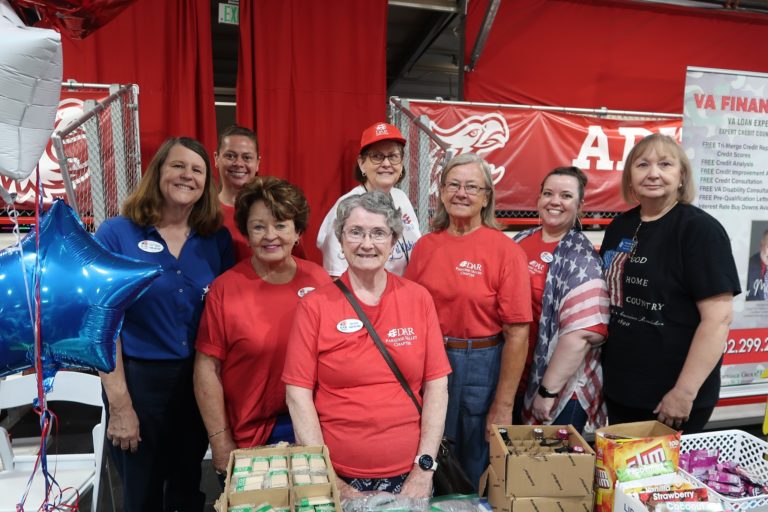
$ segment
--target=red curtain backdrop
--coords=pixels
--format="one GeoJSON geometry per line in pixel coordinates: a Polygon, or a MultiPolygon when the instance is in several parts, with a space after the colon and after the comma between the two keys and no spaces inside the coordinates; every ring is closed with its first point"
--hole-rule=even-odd
{"type": "MultiPolygon", "coordinates": [[[[641,2],[609,0],[503,0],[501,4],[485,48],[474,71],[465,76],[465,100],[470,101],[599,108],[678,113],[682,112],[686,66],[694,66],[768,72],[768,15],[712,9],[692,8],[641,2]]],[[[488,1],[470,2],[467,24],[467,60],[473,47],[488,1]]]]}
{"type": "Polygon", "coordinates": [[[284,178],[303,189],[311,206],[310,225],[303,244],[309,257],[317,261],[320,256],[315,247],[316,232],[324,216],[338,198],[354,186],[353,167],[362,129],[375,122],[386,119],[386,34],[387,0],[326,0],[321,2],[302,0],[251,0],[240,3],[240,46],[237,91],[237,123],[257,129],[262,159],[260,173],[284,178]]]}
{"type": "Polygon", "coordinates": [[[139,115],[142,152],[142,166],[146,167],[157,148],[167,137],[185,135],[199,139],[210,151],[216,147],[216,122],[214,105],[210,5],[210,0],[138,0],[108,24],[82,40],[72,40],[63,35],[64,79],[74,79],[79,82],[110,84],[138,83],[139,87],[139,115]]]}

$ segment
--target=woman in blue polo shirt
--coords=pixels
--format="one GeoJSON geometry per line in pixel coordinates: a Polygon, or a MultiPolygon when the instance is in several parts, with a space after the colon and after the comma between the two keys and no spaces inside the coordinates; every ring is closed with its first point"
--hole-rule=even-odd
{"type": "Polygon", "coordinates": [[[124,511],[166,510],[203,511],[205,496],[200,492],[201,462],[208,445],[206,432],[195,401],[192,384],[195,338],[206,292],[210,283],[234,263],[234,254],[229,232],[221,226],[222,216],[210,170],[209,158],[203,146],[192,138],[180,137],[166,140],[151,161],[138,187],[124,203],[122,215],[103,222],[95,236],[111,251],[163,266],[163,273],[126,312],[118,344],[116,370],[101,375],[108,415],[107,437],[112,456],[123,481],[124,511]]]}

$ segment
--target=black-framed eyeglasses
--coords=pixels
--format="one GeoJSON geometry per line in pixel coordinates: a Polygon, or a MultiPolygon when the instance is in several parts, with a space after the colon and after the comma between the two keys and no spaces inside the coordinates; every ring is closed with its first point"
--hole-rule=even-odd
{"type": "Polygon", "coordinates": [[[451,193],[457,193],[462,187],[467,195],[477,195],[480,191],[484,191],[489,189],[487,187],[483,187],[473,184],[463,184],[456,182],[450,182],[443,185],[444,189],[451,193]]]}
{"type": "Polygon", "coordinates": [[[356,243],[363,242],[366,236],[370,237],[371,241],[375,243],[383,243],[391,238],[392,232],[381,228],[374,228],[367,232],[361,228],[353,227],[342,232],[345,237],[349,242],[356,243]]]}
{"type": "Polygon", "coordinates": [[[390,164],[395,165],[401,163],[403,155],[400,153],[395,153],[387,154],[375,152],[376,153],[368,153],[367,156],[371,162],[377,165],[382,164],[385,158],[389,160],[390,164]]]}

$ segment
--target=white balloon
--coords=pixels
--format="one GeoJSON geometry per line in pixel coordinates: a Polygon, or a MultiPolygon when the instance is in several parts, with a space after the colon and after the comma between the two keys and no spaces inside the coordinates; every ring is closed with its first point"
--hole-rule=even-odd
{"type": "Polygon", "coordinates": [[[61,89],[62,73],[62,51],[60,34],[54,30],[26,27],[13,10],[7,0],[0,0],[0,175],[15,179],[24,179],[33,171],[45,149],[52,132],[61,89]]]}

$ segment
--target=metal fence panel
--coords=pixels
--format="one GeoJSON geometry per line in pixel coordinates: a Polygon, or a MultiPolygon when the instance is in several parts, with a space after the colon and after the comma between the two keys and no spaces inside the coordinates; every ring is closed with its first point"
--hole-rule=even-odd
{"type": "Polygon", "coordinates": [[[88,101],[83,115],[64,129],[55,131],[51,138],[60,166],[69,204],[81,218],[89,231],[95,231],[103,221],[119,214],[122,203],[138,183],[141,177],[141,164],[138,113],[138,87],[134,85],[110,86],[111,94],[101,102],[88,101]]]}

